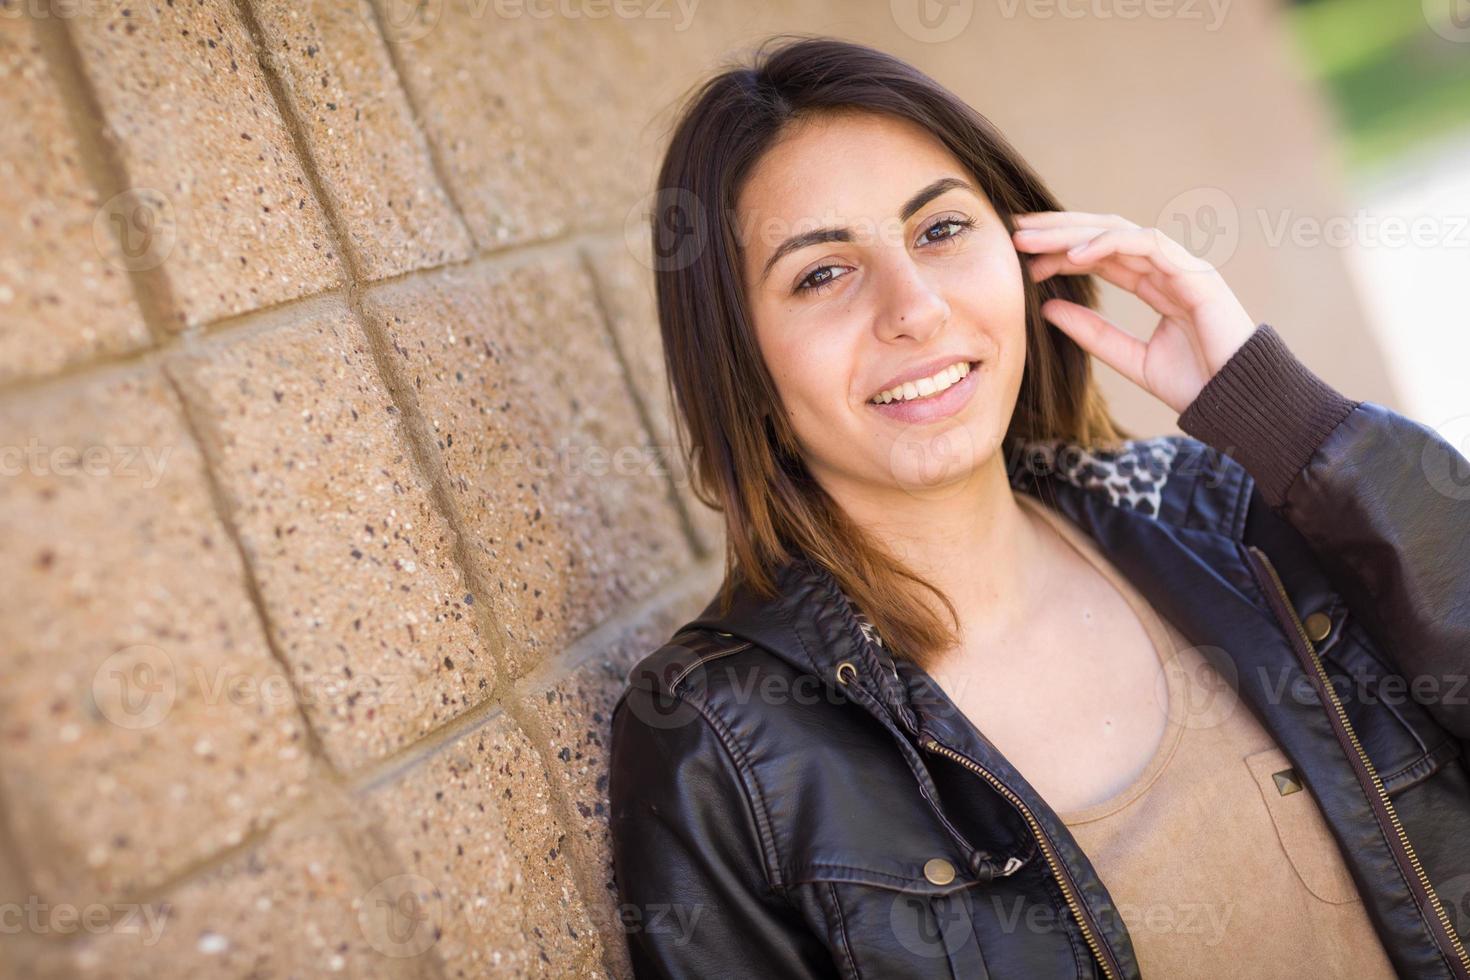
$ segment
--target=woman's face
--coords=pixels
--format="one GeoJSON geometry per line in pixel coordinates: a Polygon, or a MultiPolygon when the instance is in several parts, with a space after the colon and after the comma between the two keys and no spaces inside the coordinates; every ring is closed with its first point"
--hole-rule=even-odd
{"type": "Polygon", "coordinates": [[[954,155],[917,124],[881,115],[846,113],[799,122],[758,161],[736,204],[746,293],[761,350],[812,475],[835,496],[892,489],[941,494],[962,487],[975,469],[996,455],[1017,400],[1025,359],[1025,304],[1019,255],[1004,224],[954,155]],[[874,403],[886,390],[892,401],[874,403]]]}

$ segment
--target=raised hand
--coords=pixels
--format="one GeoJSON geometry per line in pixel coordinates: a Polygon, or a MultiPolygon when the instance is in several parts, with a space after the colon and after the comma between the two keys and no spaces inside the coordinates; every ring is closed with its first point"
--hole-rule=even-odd
{"type": "Polygon", "coordinates": [[[1033,253],[1027,261],[1033,280],[1040,282],[1055,274],[1094,274],[1136,295],[1161,315],[1146,341],[1135,337],[1093,310],[1063,299],[1049,299],[1041,308],[1042,314],[1083,348],[1180,413],[1257,327],[1217,270],[1157,229],[1142,227],[1116,215],[1066,211],[1015,214],[1013,242],[1020,253],[1033,253]]]}

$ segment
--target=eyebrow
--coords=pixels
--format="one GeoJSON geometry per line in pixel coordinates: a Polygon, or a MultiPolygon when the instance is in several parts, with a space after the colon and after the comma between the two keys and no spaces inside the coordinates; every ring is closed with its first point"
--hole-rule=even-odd
{"type": "MultiPolygon", "coordinates": [[[[758,281],[763,283],[773,266],[786,255],[811,245],[829,242],[848,242],[852,240],[852,233],[848,228],[830,227],[805,232],[791,237],[778,246],[765,263],[758,281]]],[[[901,207],[899,214],[900,220],[905,222],[915,213],[935,198],[953,189],[960,188],[977,193],[971,183],[956,177],[943,177],[934,181],[917,192],[901,207]]]]}

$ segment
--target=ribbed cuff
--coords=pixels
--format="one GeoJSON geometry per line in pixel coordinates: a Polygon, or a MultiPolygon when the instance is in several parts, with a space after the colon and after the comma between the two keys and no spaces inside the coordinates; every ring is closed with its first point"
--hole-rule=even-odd
{"type": "Polygon", "coordinates": [[[1287,490],[1328,434],[1360,403],[1344,397],[1298,360],[1270,324],[1262,323],[1211,379],[1178,418],[1179,429],[1237,460],[1255,480],[1267,502],[1276,508],[1284,502],[1287,490]]]}

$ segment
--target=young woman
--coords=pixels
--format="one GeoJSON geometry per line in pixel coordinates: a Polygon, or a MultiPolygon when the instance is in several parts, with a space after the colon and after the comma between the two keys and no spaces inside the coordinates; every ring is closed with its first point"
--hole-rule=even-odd
{"type": "Polygon", "coordinates": [[[1470,491],[1465,460],[1434,432],[1377,404],[1345,398],[1295,358],[1269,324],[1254,322],[1219,274],[1162,234],[1113,215],[1065,211],[987,120],[913,67],[862,45],[802,37],[705,83],[682,114],[660,174],[656,285],[667,368],[699,494],[724,514],[728,536],[727,580],[706,610],[636,668],[614,714],[610,790],[615,872],[632,959],[639,977],[1470,977],[1464,933],[1470,925],[1470,491]],[[1112,421],[1088,370],[1093,355],[1177,411],[1183,435],[1136,438],[1112,421]],[[1137,340],[1096,314],[1092,274],[1131,291],[1160,314],[1149,337],[1137,340]]]}

